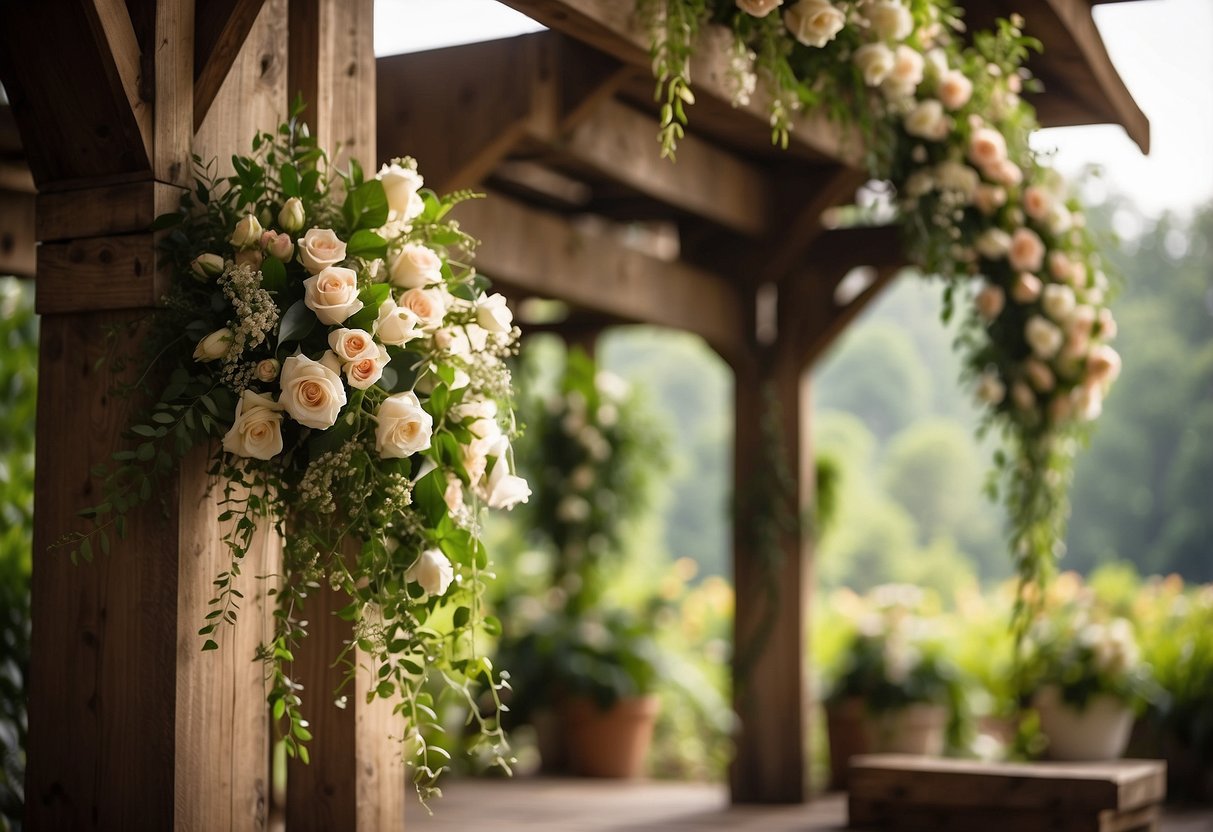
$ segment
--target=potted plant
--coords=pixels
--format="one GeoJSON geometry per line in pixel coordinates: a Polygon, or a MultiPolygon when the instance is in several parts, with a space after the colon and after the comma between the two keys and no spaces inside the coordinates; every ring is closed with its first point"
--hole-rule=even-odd
{"type": "Polygon", "coordinates": [[[1140,653],[1130,622],[1124,618],[1100,619],[1091,602],[1083,600],[1038,621],[1030,633],[1024,670],[1030,704],[1039,717],[1040,730],[1047,742],[1045,753],[1050,759],[1070,761],[1110,760],[1119,758],[1127,745],[1135,715],[1154,695],[1148,666],[1140,660],[1140,653]]]}
{"type": "Polygon", "coordinates": [[[831,761],[831,788],[845,788],[847,764],[852,755],[881,752],[940,755],[961,730],[964,698],[958,672],[946,656],[927,618],[922,615],[923,593],[915,587],[887,586],[875,588],[867,599],[860,600],[851,634],[825,701],[831,761]]]}

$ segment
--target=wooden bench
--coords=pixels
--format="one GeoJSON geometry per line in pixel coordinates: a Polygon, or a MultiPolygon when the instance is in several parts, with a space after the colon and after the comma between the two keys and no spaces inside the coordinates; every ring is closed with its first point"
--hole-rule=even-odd
{"type": "Polygon", "coordinates": [[[852,758],[849,776],[849,828],[914,832],[1156,832],[1166,785],[1165,763],[1157,760],[1128,760],[1094,763],[1033,763],[1003,764],[897,755],[863,755],[852,758]]]}

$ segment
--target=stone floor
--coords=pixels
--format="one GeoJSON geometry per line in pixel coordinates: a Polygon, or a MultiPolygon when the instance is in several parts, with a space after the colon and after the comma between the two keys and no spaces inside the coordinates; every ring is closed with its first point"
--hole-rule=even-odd
{"type": "MultiPolygon", "coordinates": [[[[657,832],[697,832],[701,830],[736,830],[743,832],[822,832],[845,829],[845,797],[833,794],[803,805],[729,807],[725,788],[718,785],[693,783],[600,781],[569,779],[519,778],[512,780],[459,780],[451,778],[444,785],[444,797],[432,803],[432,817],[414,804],[409,806],[409,832],[473,832],[478,829],[494,832],[590,832],[649,830],[657,832]]],[[[1200,810],[1169,810],[1162,826],[1162,832],[1213,832],[1213,806],[1200,810]]]]}

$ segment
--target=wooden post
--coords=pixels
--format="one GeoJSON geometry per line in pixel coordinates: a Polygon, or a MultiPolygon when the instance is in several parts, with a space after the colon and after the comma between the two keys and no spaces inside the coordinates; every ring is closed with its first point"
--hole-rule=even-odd
{"type": "MultiPolygon", "coordinates": [[[[337,618],[334,613],[349,602],[341,594],[322,589],[308,600],[309,635],[297,652],[293,672],[304,687],[303,696],[314,739],[310,746],[311,764],[289,759],[286,801],[287,832],[314,830],[345,830],[371,832],[403,829],[406,786],[400,737],[405,727],[388,702],[379,699],[368,705],[364,696],[372,685],[361,653],[354,652],[360,669],[353,689],[344,688],[345,708],[334,705],[334,693],[343,680],[345,669],[331,664],[353,637],[351,625],[337,618]]],[[[372,0],[289,0],[290,53],[288,87],[291,97],[301,93],[308,108],[304,117],[322,145],[340,154],[333,161],[341,165],[355,157],[371,176],[376,166],[376,98],[372,0]]],[[[350,540],[350,557],[356,544],[350,540]]]]}
{"type": "MultiPolygon", "coordinates": [[[[85,0],[84,7],[57,2],[0,5],[0,69],[39,192],[37,294],[41,323],[33,585],[33,655],[30,679],[26,822],[30,830],[141,829],[264,830],[268,733],[261,668],[251,659],[266,622],[265,588],[252,577],[274,571],[274,547],[268,538],[249,555],[241,624],[221,637],[222,651],[202,653],[198,636],[214,576],[226,566],[214,498],[206,494],[205,451],[192,454],[161,489],[160,500],[128,516],[127,536],[89,564],[74,566],[51,544],[67,532],[89,530],[76,511],[101,500],[88,470],[122,446],[121,435],[139,403],[111,396],[114,383],[140,371],[137,361],[120,377],[107,357],[107,332],[117,327],[116,354],[138,356],[140,335],[129,325],[146,315],[167,286],[148,227],[156,214],[172,209],[190,177],[189,153],[226,156],[250,139],[254,126],[271,127],[281,113],[286,96],[271,48],[245,49],[205,137],[193,142],[193,2],[173,0],[121,3],[85,0]],[[53,29],[60,49],[48,60],[41,44],[53,29]],[[272,111],[257,106],[277,75],[272,111]]],[[[261,38],[273,41],[271,14],[264,15],[261,38]]]]}
{"type": "Polygon", "coordinates": [[[808,389],[801,362],[784,346],[789,334],[772,346],[753,345],[748,353],[731,361],[735,374],[734,512],[734,570],[735,604],[733,676],[734,706],[741,725],[729,777],[733,803],[794,803],[803,801],[807,777],[806,593],[811,549],[798,520],[812,490],[812,462],[807,439],[808,389]]]}

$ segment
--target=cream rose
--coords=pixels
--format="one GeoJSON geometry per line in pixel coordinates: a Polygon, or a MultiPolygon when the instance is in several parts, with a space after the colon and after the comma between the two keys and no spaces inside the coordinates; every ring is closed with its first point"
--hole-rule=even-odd
{"type": "Polygon", "coordinates": [[[281,394],[278,401],[294,420],[307,427],[325,430],[335,424],[341,409],[347,402],[345,390],[338,373],[323,364],[300,354],[287,357],[283,364],[280,376],[281,394]]]}
{"type": "Polygon", "coordinates": [[[894,62],[889,74],[883,83],[883,89],[887,96],[894,98],[904,98],[912,95],[923,79],[925,67],[923,55],[913,48],[904,44],[898,46],[894,53],[894,62]]]}
{"type": "Polygon", "coordinates": [[[353,269],[331,266],[325,268],[317,274],[304,280],[304,303],[314,311],[318,319],[326,325],[335,325],[341,323],[363,308],[364,304],[358,297],[357,276],[353,269]]]}
{"type": "Polygon", "coordinates": [[[382,343],[394,346],[403,346],[422,334],[417,327],[421,320],[410,310],[396,305],[394,298],[388,297],[380,306],[375,326],[375,334],[382,343]]]}
{"type": "Polygon", "coordinates": [[[255,374],[258,379],[263,382],[271,382],[278,378],[280,370],[280,363],[275,359],[265,359],[257,363],[255,370],[255,374]]]}
{"type": "Polygon", "coordinates": [[[278,222],[285,231],[295,234],[303,228],[305,221],[305,211],[301,200],[297,197],[289,197],[278,214],[278,222]]]}
{"type": "Polygon", "coordinates": [[[904,40],[913,31],[913,18],[908,8],[897,0],[877,0],[865,7],[865,14],[868,19],[875,34],[882,39],[898,41],[904,40]]]}
{"type": "Polygon", "coordinates": [[[999,228],[989,228],[980,235],[975,242],[975,247],[982,256],[990,260],[996,260],[1006,257],[1011,247],[1011,237],[1006,232],[999,228]]]}
{"type": "Polygon", "coordinates": [[[784,22],[790,33],[804,45],[819,48],[832,41],[845,25],[846,21],[845,14],[827,0],[800,0],[784,15],[784,22]]]}
{"type": "Polygon", "coordinates": [[[246,214],[237,224],[229,240],[230,244],[239,249],[250,247],[258,244],[263,230],[261,225],[253,214],[246,214]]]}
{"type": "Polygon", "coordinates": [[[1041,393],[1047,393],[1052,391],[1056,384],[1056,379],[1051,369],[1038,359],[1031,358],[1024,364],[1024,372],[1029,382],[1035,390],[1041,393]]]}
{"type": "Polygon", "coordinates": [[[1036,404],[1036,396],[1030,387],[1025,383],[1021,381],[1016,381],[1011,388],[1011,397],[1013,402],[1018,409],[1025,411],[1033,409],[1036,404]]]}
{"type": "Polygon", "coordinates": [[[1015,187],[1022,183],[1023,179],[1023,172],[1019,166],[1009,159],[1004,159],[999,163],[987,171],[987,175],[996,181],[1008,187],[1015,187]]]}
{"type": "Polygon", "coordinates": [[[1107,345],[1096,345],[1091,351],[1087,359],[1085,383],[1089,385],[1097,385],[1106,390],[1119,376],[1122,364],[1120,356],[1115,349],[1107,345]]]}
{"type": "Polygon", "coordinates": [[[476,317],[478,325],[489,332],[502,333],[510,332],[512,325],[513,315],[507,304],[506,298],[502,294],[495,293],[478,301],[476,305],[476,317]]]}
{"type": "Polygon", "coordinates": [[[360,356],[345,364],[344,369],[347,381],[351,388],[365,390],[380,380],[384,369],[389,363],[390,359],[385,347],[381,345],[374,345],[373,353],[360,356]]]}
{"type": "Polygon", "coordinates": [[[376,416],[376,448],[383,458],[406,458],[431,446],[433,423],[431,415],[423,409],[416,394],[410,391],[389,396],[380,406],[376,416]]]}
{"type": "Polygon", "coordinates": [[[428,595],[439,596],[444,595],[453,580],[453,569],[451,563],[441,551],[435,548],[426,550],[422,552],[415,563],[405,572],[405,580],[418,583],[428,595]]]}
{"type": "Polygon", "coordinates": [[[444,491],[443,498],[449,512],[453,514],[459,511],[462,507],[464,503],[463,486],[462,481],[454,473],[447,472],[447,485],[444,491]]]}
{"type": "Polygon", "coordinates": [[[1099,335],[1106,340],[1112,340],[1118,335],[1118,326],[1110,309],[1104,308],[1099,311],[1098,315],[1099,335]]]}
{"type": "Polygon", "coordinates": [[[1025,329],[1025,337],[1035,356],[1042,360],[1049,360],[1056,356],[1062,345],[1064,339],[1061,330],[1054,324],[1039,316],[1032,316],[1027,322],[1025,329]]]}
{"type": "Polygon", "coordinates": [[[1047,189],[1038,185],[1031,185],[1024,189],[1023,198],[1023,211],[1031,218],[1038,221],[1046,220],[1053,208],[1053,197],[1047,189]]]}
{"type": "Polygon", "coordinates": [[[1068,286],[1060,284],[1049,284],[1043,288],[1041,304],[1046,314],[1057,323],[1066,323],[1076,307],[1076,300],[1073,290],[1068,286]]]}
{"type": "Polygon", "coordinates": [[[262,460],[269,460],[283,451],[283,440],[281,432],[282,406],[271,397],[246,389],[236,405],[234,423],[224,437],[222,444],[224,450],[237,456],[262,460]]]}
{"type": "Polygon", "coordinates": [[[941,189],[955,192],[961,194],[968,203],[974,199],[980,180],[976,170],[958,161],[949,159],[936,166],[936,178],[941,189]]]}
{"type": "Polygon", "coordinates": [[[976,391],[976,395],[979,401],[991,406],[996,406],[1002,403],[1005,398],[1006,392],[1005,385],[996,372],[990,369],[979,376],[976,391]]]}
{"type": "Polygon", "coordinates": [[[332,229],[312,228],[307,231],[303,238],[298,240],[299,258],[309,273],[315,275],[328,267],[335,266],[346,258],[346,243],[340,240],[332,229]]]}
{"type": "Polygon", "coordinates": [[[1094,385],[1083,384],[1075,388],[1071,394],[1071,402],[1073,415],[1083,421],[1093,421],[1099,418],[1102,412],[1103,395],[1099,387],[1094,385]]]}
{"type": "Polygon", "coordinates": [[[329,346],[342,362],[346,363],[378,355],[378,349],[371,334],[361,329],[340,328],[332,331],[328,337],[329,346]]]}
{"type": "Polygon", "coordinates": [[[1001,164],[1006,158],[1007,151],[1005,139],[1001,133],[991,127],[979,127],[972,132],[968,147],[968,157],[974,165],[985,170],[990,170],[1001,164]]]}
{"type": "Polygon", "coordinates": [[[1045,247],[1039,236],[1033,231],[1025,227],[1019,227],[1012,235],[1008,258],[1012,268],[1018,271],[1037,272],[1041,267],[1045,252],[1045,247]]]}
{"type": "Polygon", "coordinates": [[[978,187],[975,197],[975,202],[978,208],[983,214],[990,216],[1005,204],[1007,198],[1006,191],[1002,186],[983,184],[978,187]]]}
{"type": "Polygon", "coordinates": [[[225,327],[208,335],[197,344],[193,357],[196,361],[203,362],[214,361],[226,355],[233,338],[233,334],[231,330],[225,327]]]}
{"type": "Polygon", "coordinates": [[[918,103],[904,118],[905,131],[911,135],[932,141],[939,141],[947,137],[951,126],[950,120],[945,114],[941,102],[933,99],[928,99],[918,103]]]}
{"type": "Polygon", "coordinates": [[[959,109],[969,102],[972,94],[973,86],[972,81],[959,70],[948,70],[940,76],[937,94],[946,108],[953,111],[959,109]]]}
{"type": "Polygon", "coordinates": [[[263,261],[264,256],[261,250],[254,248],[248,248],[236,252],[234,259],[235,264],[239,266],[245,266],[254,271],[259,270],[263,261]]]}
{"type": "Polygon", "coordinates": [[[415,314],[426,327],[433,327],[440,326],[446,312],[446,305],[442,294],[436,289],[426,289],[414,288],[404,293],[399,300],[399,305],[415,314]]]}
{"type": "Polygon", "coordinates": [[[1005,294],[1002,288],[993,284],[986,284],[977,294],[975,300],[975,306],[980,316],[988,323],[996,319],[1004,309],[1005,303],[1005,294]]]}
{"type": "Polygon", "coordinates": [[[406,243],[397,257],[392,261],[389,273],[392,285],[401,288],[419,288],[438,282],[442,279],[442,262],[438,254],[428,247],[418,244],[406,243]]]}
{"type": "Polygon", "coordinates": [[[418,192],[424,183],[423,177],[418,173],[415,166],[392,163],[383,165],[377,175],[384,188],[390,210],[399,220],[408,221],[423,213],[425,203],[418,192]]]}
{"type": "Polygon", "coordinates": [[[755,17],[761,18],[765,17],[772,11],[782,5],[783,0],[736,0],[737,7],[748,14],[755,17]]]}
{"type": "Polygon", "coordinates": [[[1025,304],[1033,302],[1040,296],[1042,289],[1042,281],[1034,275],[1026,272],[1018,274],[1012,286],[1011,294],[1016,303],[1025,304]]]}
{"type": "Polygon", "coordinates": [[[889,75],[893,68],[895,58],[892,50],[882,42],[875,42],[861,45],[854,54],[853,60],[863,75],[866,85],[874,87],[879,86],[889,75]]]}

